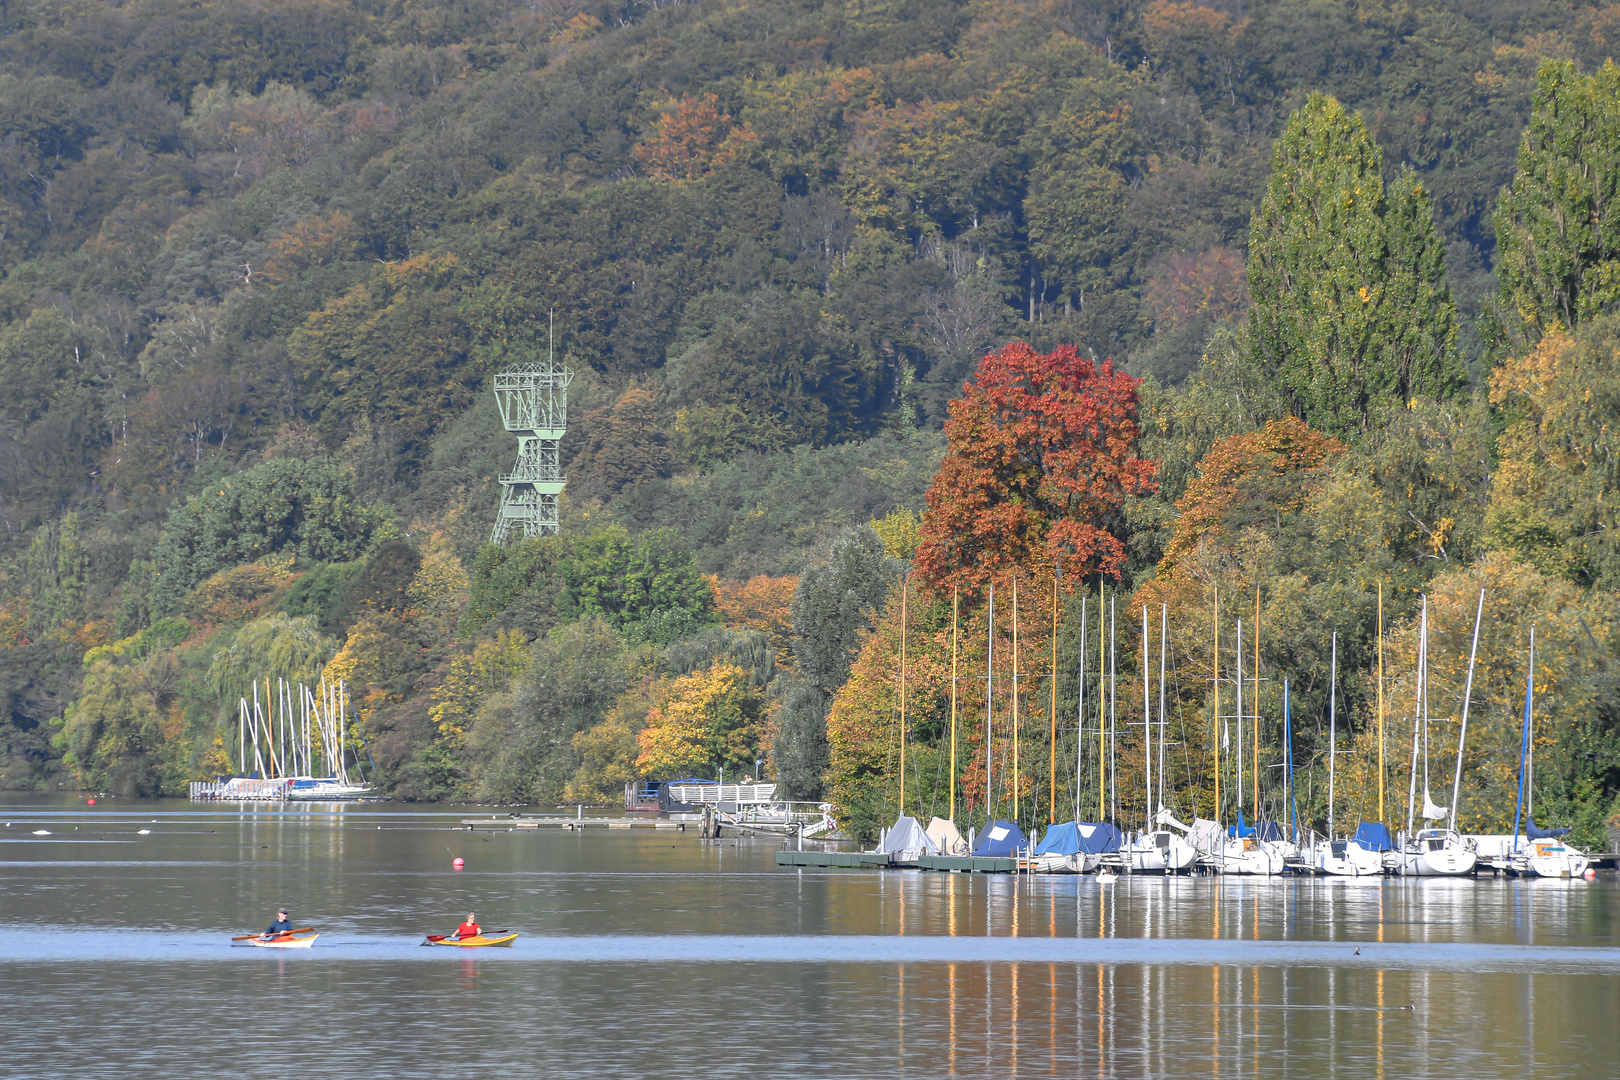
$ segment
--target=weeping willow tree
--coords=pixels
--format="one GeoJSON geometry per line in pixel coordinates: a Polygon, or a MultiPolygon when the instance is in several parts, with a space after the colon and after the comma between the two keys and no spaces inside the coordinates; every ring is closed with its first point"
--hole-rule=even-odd
{"type": "Polygon", "coordinates": [[[295,617],[277,613],[254,620],[240,629],[229,647],[215,652],[209,671],[210,684],[223,704],[232,705],[241,697],[252,697],[255,682],[262,686],[265,679],[312,683],[317,681],[323,668],[336,652],[336,640],[320,632],[314,616],[295,617]]]}

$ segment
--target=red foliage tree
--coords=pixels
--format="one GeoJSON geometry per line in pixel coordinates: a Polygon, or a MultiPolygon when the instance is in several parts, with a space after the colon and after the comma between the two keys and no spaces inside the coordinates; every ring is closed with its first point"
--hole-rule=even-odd
{"type": "Polygon", "coordinates": [[[1068,582],[1099,571],[1117,576],[1125,559],[1124,545],[1106,526],[1128,496],[1154,490],[1155,462],[1136,456],[1139,380],[1115,369],[1110,359],[1099,367],[1068,345],[1044,355],[1018,341],[983,359],[976,378],[950,406],[947,454],[930,488],[915,568],[935,588],[957,584],[972,592],[1010,571],[1059,566],[1068,582]]]}

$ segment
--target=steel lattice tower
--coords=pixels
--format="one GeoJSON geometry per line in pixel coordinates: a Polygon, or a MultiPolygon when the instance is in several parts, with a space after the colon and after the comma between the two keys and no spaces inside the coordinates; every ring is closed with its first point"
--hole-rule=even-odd
{"type": "Polygon", "coordinates": [[[574,373],[549,357],[545,362],[517,366],[495,374],[493,389],[505,428],[516,436],[520,446],[514,470],[498,477],[503,487],[502,502],[489,540],[500,545],[514,536],[527,537],[558,534],[559,528],[558,498],[566,483],[560,469],[559,444],[566,430],[567,389],[574,373]]]}

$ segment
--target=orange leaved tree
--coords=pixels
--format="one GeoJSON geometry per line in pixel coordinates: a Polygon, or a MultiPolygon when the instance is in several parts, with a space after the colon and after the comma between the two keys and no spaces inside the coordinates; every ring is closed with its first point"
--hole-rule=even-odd
{"type": "Polygon", "coordinates": [[[1154,491],[1155,462],[1136,456],[1139,380],[1115,369],[1111,359],[1098,366],[1068,345],[1042,355],[1019,341],[981,360],[976,378],[950,406],[946,456],[931,486],[915,562],[917,570],[935,587],[957,584],[972,592],[1006,572],[1023,568],[1060,566],[1070,582],[1097,571],[1118,575],[1126,556],[1122,542],[1109,528],[1127,496],[1154,491]]]}

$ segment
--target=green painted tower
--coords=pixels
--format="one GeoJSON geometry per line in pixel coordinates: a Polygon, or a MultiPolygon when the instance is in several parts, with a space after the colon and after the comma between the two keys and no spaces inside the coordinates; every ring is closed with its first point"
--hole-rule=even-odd
{"type": "Polygon", "coordinates": [[[493,389],[505,429],[517,437],[519,445],[515,469],[498,477],[503,487],[502,503],[490,537],[492,543],[502,544],[510,539],[556,534],[559,530],[558,497],[566,484],[560,468],[559,448],[567,423],[567,390],[574,372],[548,358],[545,362],[515,366],[495,375],[493,389]]]}

